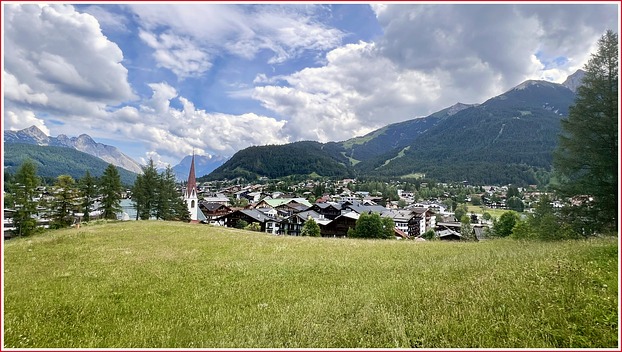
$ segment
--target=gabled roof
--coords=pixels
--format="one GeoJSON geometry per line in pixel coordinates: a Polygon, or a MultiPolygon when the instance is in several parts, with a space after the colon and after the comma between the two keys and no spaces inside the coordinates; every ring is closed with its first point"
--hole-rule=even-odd
{"type": "Polygon", "coordinates": [[[294,202],[310,207],[313,205],[306,200],[307,199],[301,198],[278,198],[276,199],[264,199],[265,202],[272,207],[275,207],[287,204],[294,202]]]}
{"type": "Polygon", "coordinates": [[[208,202],[201,202],[200,205],[201,206],[205,208],[206,210],[210,211],[214,211],[224,207],[225,208],[230,208],[220,203],[208,202]]]}
{"type": "Polygon", "coordinates": [[[360,203],[358,204],[353,204],[346,207],[347,208],[359,214],[366,212],[382,213],[383,212],[387,210],[385,207],[376,205],[377,206],[372,206],[360,205],[360,203]]]}
{"type": "Polygon", "coordinates": [[[341,208],[339,205],[339,204],[327,202],[323,203],[317,203],[314,205],[320,208],[320,209],[324,209],[332,207],[333,208],[336,210],[341,210],[341,208]]]}
{"type": "Polygon", "coordinates": [[[386,210],[380,214],[382,218],[383,217],[387,217],[392,219],[396,222],[407,222],[414,216],[411,212],[403,210],[386,210]]]}
{"type": "Polygon", "coordinates": [[[238,211],[258,221],[264,223],[262,222],[271,221],[280,222],[280,219],[275,218],[271,217],[256,209],[243,209],[238,211]]]}
{"type": "Polygon", "coordinates": [[[331,222],[331,220],[323,217],[322,215],[312,210],[307,210],[309,211],[306,211],[294,214],[288,218],[297,217],[305,221],[310,217],[314,219],[315,222],[322,225],[325,225],[331,222]]]}

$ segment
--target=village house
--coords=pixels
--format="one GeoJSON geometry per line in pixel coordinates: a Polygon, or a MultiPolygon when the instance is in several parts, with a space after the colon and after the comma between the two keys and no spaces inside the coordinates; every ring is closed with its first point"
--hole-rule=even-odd
{"type": "Polygon", "coordinates": [[[284,234],[293,236],[297,236],[301,235],[301,232],[305,222],[312,219],[321,226],[325,226],[332,221],[326,218],[322,215],[312,210],[308,210],[303,212],[297,213],[290,216],[282,221],[282,229],[284,234]]]}
{"type": "Polygon", "coordinates": [[[216,203],[228,206],[230,205],[230,199],[225,195],[221,193],[213,193],[203,197],[203,201],[207,203],[216,203]]]}
{"type": "Polygon", "coordinates": [[[313,205],[310,209],[322,215],[326,218],[332,220],[341,215],[341,206],[337,203],[330,203],[326,202],[324,203],[317,203],[313,205]]]}
{"type": "Polygon", "coordinates": [[[224,215],[231,213],[233,210],[229,207],[220,203],[214,203],[203,201],[199,202],[199,209],[205,217],[204,223],[215,225],[218,225],[218,223],[215,219],[224,215]]]}
{"type": "Polygon", "coordinates": [[[260,225],[260,231],[273,234],[279,234],[281,219],[277,217],[270,216],[257,209],[241,209],[214,219],[225,227],[239,227],[244,223],[248,224],[257,223],[260,225]]]}
{"type": "Polygon", "coordinates": [[[303,198],[279,198],[275,199],[264,199],[254,205],[253,208],[272,208],[280,210],[289,215],[299,212],[304,211],[312,207],[312,204],[303,198]]]}
{"type": "Polygon", "coordinates": [[[339,216],[326,225],[320,225],[320,231],[322,237],[346,237],[347,233],[350,228],[354,229],[357,221],[360,215],[354,212],[348,212],[339,216]]]}

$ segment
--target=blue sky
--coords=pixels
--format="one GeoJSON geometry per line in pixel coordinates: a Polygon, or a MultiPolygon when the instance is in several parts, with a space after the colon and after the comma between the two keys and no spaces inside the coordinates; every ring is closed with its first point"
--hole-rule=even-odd
{"type": "Polygon", "coordinates": [[[388,124],[424,116],[459,102],[476,104],[532,78],[560,82],[585,64],[599,37],[608,29],[618,30],[619,6],[612,4],[385,4],[247,4],[173,3],[27,4],[3,4],[3,66],[3,128],[14,130],[36,125],[50,135],[66,134],[73,137],[86,132],[99,142],[114,145],[141,163],[152,157],[157,163],[174,165],[194,150],[197,154],[229,156],[250,145],[279,144],[300,140],[339,141],[367,133],[388,124]]]}

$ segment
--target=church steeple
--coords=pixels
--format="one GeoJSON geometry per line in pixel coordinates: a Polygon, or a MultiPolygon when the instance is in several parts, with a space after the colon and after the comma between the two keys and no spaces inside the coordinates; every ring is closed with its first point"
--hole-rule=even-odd
{"type": "Polygon", "coordinates": [[[193,152],[189,174],[184,197],[184,201],[186,202],[190,215],[191,221],[197,221],[198,219],[199,204],[198,203],[198,194],[196,182],[195,169],[195,165],[194,150],[193,152]]]}
{"type": "Polygon", "coordinates": [[[197,195],[196,177],[195,174],[195,159],[194,154],[193,152],[191,163],[189,175],[187,183],[186,194],[187,192],[187,198],[196,197],[197,195]]]}

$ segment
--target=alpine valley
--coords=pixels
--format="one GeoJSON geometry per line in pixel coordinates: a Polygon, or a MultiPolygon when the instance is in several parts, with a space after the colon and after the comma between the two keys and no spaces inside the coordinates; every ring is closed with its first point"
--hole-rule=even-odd
{"type": "Polygon", "coordinates": [[[561,118],[567,116],[584,72],[580,69],[562,84],[536,80],[526,81],[504,93],[479,104],[457,104],[427,116],[389,125],[363,136],[340,142],[319,143],[315,142],[298,142],[282,145],[250,147],[240,151],[224,164],[202,179],[207,180],[266,177],[275,178],[293,175],[314,175],[340,177],[388,177],[392,178],[427,177],[442,181],[466,181],[476,184],[548,184],[552,165],[552,154],[557,144],[561,118]]]}
{"type": "MultiPolygon", "coordinates": [[[[253,146],[239,151],[228,160],[223,157],[195,156],[196,171],[200,181],[242,178],[250,180],[262,177],[277,178],[295,175],[352,178],[412,178],[425,177],[443,181],[467,181],[474,184],[546,184],[549,180],[552,164],[552,154],[557,144],[561,118],[567,116],[584,73],[580,69],[562,84],[533,80],[526,81],[504,93],[479,104],[457,104],[427,116],[389,125],[365,135],[340,142],[321,143],[313,141],[302,141],[281,145],[253,146]]],[[[85,153],[105,161],[101,164],[89,161],[89,165],[100,165],[89,170],[94,175],[100,174],[108,162],[131,172],[127,180],[142,172],[141,165],[114,147],[96,142],[86,134],[71,138],[63,135],[52,138],[33,126],[20,131],[4,131],[5,153],[5,170],[10,172],[28,153],[31,158],[46,157],[38,161],[41,173],[53,178],[61,171],[49,169],[55,163],[49,160],[69,159],[74,164],[75,159],[86,160],[85,153]],[[74,149],[79,154],[66,152],[65,148],[74,149]]],[[[184,180],[190,167],[191,156],[187,156],[173,168],[178,180],[184,180]]]]}

